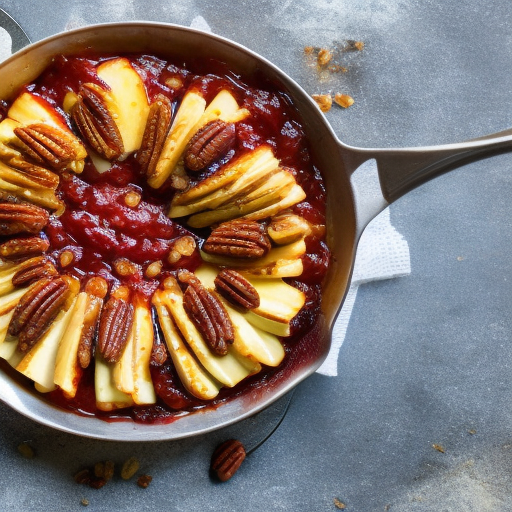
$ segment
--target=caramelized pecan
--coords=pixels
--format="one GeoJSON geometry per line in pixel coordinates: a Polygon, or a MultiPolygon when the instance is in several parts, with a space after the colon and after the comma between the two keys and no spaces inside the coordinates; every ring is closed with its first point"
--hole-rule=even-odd
{"type": "Polygon", "coordinates": [[[142,141],[141,146],[137,153],[136,158],[141,167],[141,169],[147,176],[151,176],[154,172],[168,132],[171,124],[172,111],[172,107],[169,99],[162,95],[158,95],[155,101],[151,104],[142,141]]]}
{"type": "Polygon", "coordinates": [[[35,161],[39,163],[49,165],[52,169],[61,170],[78,158],[80,145],[75,136],[57,127],[42,123],[37,123],[26,126],[14,128],[14,134],[21,140],[26,154],[35,161]]]}
{"type": "Polygon", "coordinates": [[[163,365],[166,361],[168,357],[166,346],[165,342],[161,333],[159,326],[158,316],[155,308],[153,307],[151,311],[153,325],[155,326],[154,331],[154,337],[150,361],[151,366],[159,366],[163,365]]]}
{"type": "Polygon", "coordinates": [[[86,283],[85,290],[88,296],[88,301],[78,347],[77,357],[79,364],[82,368],[88,368],[93,356],[94,340],[98,329],[101,313],[103,306],[103,300],[108,290],[108,286],[106,280],[97,276],[92,278],[86,283]]]}
{"type": "Polygon", "coordinates": [[[22,287],[33,283],[45,277],[50,277],[57,276],[58,273],[53,263],[43,256],[39,256],[30,259],[22,263],[20,269],[16,272],[12,278],[12,284],[16,287],[22,287]]]}
{"type": "Polygon", "coordinates": [[[252,259],[261,257],[268,253],[271,247],[270,241],[266,233],[264,225],[255,221],[233,220],[222,224],[215,228],[202,246],[202,250],[207,253],[221,255],[239,258],[248,258],[252,259]]]}
{"type": "Polygon", "coordinates": [[[207,167],[224,156],[234,145],[236,136],[235,131],[235,125],[232,123],[227,123],[221,120],[214,120],[202,127],[191,139],[185,152],[184,159],[185,164],[191,171],[198,171],[207,167]]]}
{"type": "Polygon", "coordinates": [[[112,363],[117,362],[127,342],[132,325],[134,312],[132,304],[124,300],[111,296],[105,304],[101,313],[98,330],[98,338],[97,345],[100,352],[107,362],[112,363]]]}
{"type": "Polygon", "coordinates": [[[236,306],[237,306],[247,309],[253,309],[259,307],[260,303],[260,298],[258,292],[246,278],[234,270],[224,269],[216,276],[214,282],[216,290],[227,300],[236,306]]]}
{"type": "Polygon", "coordinates": [[[108,107],[107,100],[108,91],[94,84],[88,83],[84,83],[80,88],[77,101],[73,106],[71,110],[71,116],[81,134],[98,154],[110,160],[120,157],[124,151],[124,147],[121,135],[108,107]]]}
{"type": "Polygon", "coordinates": [[[234,342],[234,329],[229,316],[225,308],[217,297],[206,289],[201,283],[191,272],[182,270],[177,274],[180,281],[188,285],[183,296],[183,303],[185,311],[195,326],[204,338],[212,350],[219,355],[226,355],[228,351],[228,345],[234,342]]]}
{"type": "Polygon", "coordinates": [[[46,210],[38,206],[22,202],[9,202],[0,202],[0,235],[11,235],[23,233],[37,234],[48,224],[49,219],[49,215],[46,210]]]}
{"type": "Polygon", "coordinates": [[[45,333],[60,310],[67,298],[69,287],[65,280],[59,277],[57,278],[44,278],[34,283],[23,296],[15,309],[8,328],[8,333],[13,336],[18,336],[18,349],[23,352],[32,347],[41,336],[45,333]]]}
{"type": "Polygon", "coordinates": [[[0,257],[6,260],[13,261],[41,254],[47,251],[49,247],[49,242],[46,240],[36,236],[26,237],[14,238],[0,244],[0,257]]]}
{"type": "Polygon", "coordinates": [[[223,443],[217,447],[212,456],[210,468],[213,474],[221,481],[227,481],[237,472],[246,456],[245,448],[241,442],[235,439],[231,439],[223,443]]]}
{"type": "MultiPolygon", "coordinates": [[[[53,172],[45,168],[17,157],[9,160],[8,166],[23,177],[30,179],[33,183],[42,188],[55,190],[59,183],[59,176],[53,172]]],[[[24,181],[22,178],[19,182],[20,186],[23,186],[24,181]]]]}

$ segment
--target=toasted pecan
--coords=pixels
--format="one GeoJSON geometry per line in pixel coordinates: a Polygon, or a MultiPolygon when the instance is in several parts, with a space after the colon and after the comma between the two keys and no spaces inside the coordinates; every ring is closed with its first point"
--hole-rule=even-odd
{"type": "Polygon", "coordinates": [[[182,270],[178,275],[180,282],[185,283],[187,287],[183,295],[183,306],[188,316],[214,352],[219,355],[226,355],[228,351],[228,345],[234,342],[234,329],[230,318],[225,308],[217,297],[206,289],[201,283],[191,272],[182,270]]]}
{"type": "Polygon", "coordinates": [[[236,271],[228,269],[223,269],[216,277],[214,281],[216,290],[227,300],[234,305],[240,307],[247,309],[253,309],[259,307],[260,303],[260,298],[258,292],[248,280],[236,271]]]}
{"type": "Polygon", "coordinates": [[[49,247],[49,243],[47,240],[37,236],[33,236],[29,237],[23,237],[13,238],[0,244],[0,257],[9,261],[20,260],[25,258],[39,255],[47,251],[49,247]]]}
{"type": "Polygon", "coordinates": [[[32,204],[21,202],[16,202],[0,201],[0,235],[10,235],[26,233],[31,234],[37,234],[48,224],[49,218],[48,212],[44,209],[38,206],[32,204]]]}
{"type": "Polygon", "coordinates": [[[239,258],[246,258],[253,259],[262,257],[270,251],[271,244],[266,232],[264,225],[255,221],[237,220],[225,222],[214,229],[202,246],[202,250],[207,253],[227,256],[239,258]]]}
{"type": "Polygon", "coordinates": [[[199,130],[192,138],[189,143],[184,155],[184,160],[186,167],[193,171],[198,171],[207,167],[224,156],[234,145],[236,138],[235,127],[234,123],[227,123],[219,119],[208,123],[199,130]]]}

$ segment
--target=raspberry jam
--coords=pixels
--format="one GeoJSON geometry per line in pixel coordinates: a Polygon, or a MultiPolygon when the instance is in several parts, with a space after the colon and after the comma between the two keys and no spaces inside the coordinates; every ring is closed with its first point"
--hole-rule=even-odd
{"type": "MultiPolygon", "coordinates": [[[[240,106],[250,114],[236,122],[236,140],[227,153],[200,172],[188,172],[189,188],[218,172],[234,158],[264,145],[269,146],[282,167],[287,170],[306,194],[306,198],[291,207],[292,212],[306,220],[312,228],[305,240],[306,252],[302,256],[303,274],[284,280],[305,294],[305,304],[291,323],[291,335],[279,338],[285,350],[284,362],[274,368],[263,366],[260,372],[244,379],[233,388],[223,387],[215,399],[207,401],[192,396],[182,384],[170,356],[164,363],[150,365],[151,377],[157,397],[157,404],[132,406],[108,412],[97,410],[94,387],[94,363],[83,371],[75,398],[66,398],[59,389],[43,395],[46,399],[67,410],[108,420],[129,419],[142,423],[171,422],[184,412],[214,406],[239,395],[275,385],[308,355],[314,354],[320,349],[317,335],[320,316],[321,285],[329,265],[330,253],[325,241],[325,190],[322,177],[310,157],[306,137],[298,115],[288,96],[267,83],[246,83],[231,73],[220,62],[190,63],[185,67],[150,55],[127,55],[127,59],[143,80],[150,104],[161,94],[170,100],[175,115],[187,91],[194,90],[209,103],[222,90],[228,90],[240,106]]],[[[100,276],[106,280],[110,289],[123,285],[147,303],[166,278],[184,269],[194,272],[202,263],[199,249],[211,231],[207,228],[190,228],[186,218],[168,218],[169,206],[176,192],[169,182],[158,188],[150,188],[134,152],[114,162],[107,171],[99,173],[92,159],[86,158],[83,173],[61,172],[57,195],[65,206],[63,214],[53,216],[44,231],[50,245],[48,254],[61,274],[73,275],[83,284],[92,276],[100,276]],[[174,260],[168,256],[182,237],[188,237],[195,242],[196,249],[174,260]],[[157,262],[157,272],[149,272],[157,262]]],[[[59,56],[35,82],[25,86],[24,90],[46,101],[58,111],[64,122],[75,134],[79,133],[70,116],[62,107],[69,91],[77,92],[84,83],[104,85],[96,73],[97,65],[112,57],[59,56]]],[[[155,315],[154,319],[155,343],[165,344],[155,315]]]]}

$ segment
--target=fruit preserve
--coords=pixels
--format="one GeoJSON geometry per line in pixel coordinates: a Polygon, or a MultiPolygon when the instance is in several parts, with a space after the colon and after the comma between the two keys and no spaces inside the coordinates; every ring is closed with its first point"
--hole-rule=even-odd
{"type": "Polygon", "coordinates": [[[306,356],[319,350],[316,334],[320,317],[321,285],[331,258],[325,242],[325,192],[322,178],[310,158],[304,132],[290,98],[267,83],[246,83],[217,62],[178,64],[147,55],[57,57],[39,78],[21,89],[14,100],[3,104],[0,136],[0,356],[42,394],[41,398],[79,414],[144,422],[170,422],[189,411],[216,406],[233,397],[271,387],[306,356]]]}

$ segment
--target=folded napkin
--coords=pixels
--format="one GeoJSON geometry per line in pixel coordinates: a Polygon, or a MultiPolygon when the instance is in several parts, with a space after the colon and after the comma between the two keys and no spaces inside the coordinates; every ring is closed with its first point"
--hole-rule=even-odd
{"type": "MultiPolygon", "coordinates": [[[[334,327],[331,350],[322,366],[318,369],[318,373],[328,376],[336,376],[339,351],[344,340],[359,286],[370,281],[400,277],[410,273],[410,261],[408,243],[395,229],[391,224],[390,219],[389,209],[386,209],[370,223],[363,234],[357,250],[356,260],[351,284],[345,302],[334,327]]],[[[11,55],[12,47],[11,37],[4,28],[0,27],[0,61],[5,59],[11,55]]],[[[209,25],[202,16],[196,16],[191,23],[191,28],[211,32],[209,25]]],[[[83,25],[83,20],[73,17],[66,26],[67,29],[76,28],[83,25]]],[[[369,177],[365,174],[363,182],[369,177]]],[[[371,171],[371,165],[366,168],[371,171]]]]}

